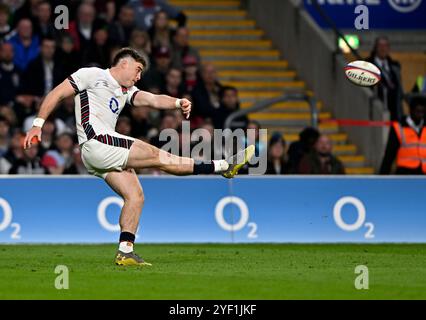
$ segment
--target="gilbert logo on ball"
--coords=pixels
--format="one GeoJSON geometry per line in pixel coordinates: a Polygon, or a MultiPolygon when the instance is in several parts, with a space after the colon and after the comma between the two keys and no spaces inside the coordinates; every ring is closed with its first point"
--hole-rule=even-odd
{"type": "Polygon", "coordinates": [[[349,63],[345,68],[345,73],[347,78],[352,82],[357,85],[364,86],[372,86],[376,84],[380,81],[381,77],[381,73],[378,67],[371,63],[364,61],[359,60],[355,61],[349,63]]]}

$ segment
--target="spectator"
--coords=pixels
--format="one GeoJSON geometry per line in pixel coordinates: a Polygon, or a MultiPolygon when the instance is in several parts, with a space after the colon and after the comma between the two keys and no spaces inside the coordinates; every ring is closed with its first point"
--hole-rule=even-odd
{"type": "MultiPolygon", "coordinates": [[[[214,131],[215,129],[212,122],[208,118],[199,128],[193,131],[192,136],[192,157],[194,157],[194,160],[203,162],[208,161],[212,159],[223,159],[225,155],[223,154],[223,150],[220,148],[215,148],[214,131]],[[206,150],[204,147],[208,147],[210,148],[206,150]]],[[[221,141],[217,141],[216,143],[221,143],[221,141]]]]}
{"type": "MultiPolygon", "coordinates": [[[[17,159],[13,162],[11,167],[8,174],[46,174],[49,172],[41,164],[40,158],[38,154],[39,148],[39,144],[33,143],[32,148],[23,150],[23,157],[17,159]]],[[[23,149],[22,142],[20,148],[23,149]]]]}
{"type": "Polygon", "coordinates": [[[68,133],[63,133],[56,138],[55,143],[54,149],[46,152],[43,156],[41,160],[41,164],[46,168],[47,168],[50,174],[62,174],[69,170],[74,166],[74,138],[72,134],[68,133]]]}
{"type": "Polygon", "coordinates": [[[174,113],[170,112],[167,112],[164,116],[161,121],[161,124],[159,129],[159,133],[155,137],[151,138],[150,143],[151,144],[159,148],[160,148],[168,142],[169,141],[160,141],[160,135],[162,130],[169,129],[178,130],[179,124],[176,117],[174,113]]]}
{"type": "Polygon", "coordinates": [[[248,146],[254,144],[255,146],[255,154],[258,158],[266,149],[266,139],[264,140],[260,135],[261,126],[259,122],[252,120],[250,120],[247,125],[247,138],[246,136],[245,146],[248,146]]]}
{"type": "Polygon", "coordinates": [[[32,24],[35,25],[37,20],[37,16],[38,6],[41,1],[42,3],[42,0],[28,0],[23,2],[22,6],[16,8],[16,10],[13,15],[13,26],[16,27],[22,19],[27,19],[31,20],[32,24]]]}
{"type": "Polygon", "coordinates": [[[75,97],[71,96],[64,99],[63,99],[61,103],[56,110],[55,114],[55,118],[62,121],[65,124],[66,128],[64,131],[75,132],[75,109],[74,98],[75,97]]]}
{"type": "Polygon", "coordinates": [[[53,38],[44,38],[41,42],[40,55],[30,63],[24,74],[21,93],[35,96],[40,98],[46,95],[56,86],[63,81],[65,75],[62,69],[62,64],[55,59],[56,44],[53,38]]]}
{"type": "Polygon", "coordinates": [[[215,112],[219,109],[220,105],[220,100],[219,95],[222,88],[222,85],[219,83],[216,70],[213,64],[207,63],[202,66],[201,75],[201,79],[197,83],[191,94],[193,99],[194,106],[193,115],[195,117],[197,116],[203,118],[212,118],[215,112]]]}
{"type": "Polygon", "coordinates": [[[172,41],[173,33],[169,25],[169,19],[167,13],[164,11],[159,11],[155,13],[152,27],[147,31],[150,37],[152,45],[155,47],[168,47],[170,50],[172,47],[172,41]]]}
{"type": "Polygon", "coordinates": [[[154,50],[154,54],[155,62],[148,70],[144,75],[142,80],[141,87],[151,92],[160,93],[161,89],[165,87],[165,81],[166,75],[170,67],[171,63],[171,55],[170,51],[168,47],[159,47],[154,50]]]}
{"type": "Polygon", "coordinates": [[[134,29],[130,35],[130,39],[129,46],[134,49],[141,53],[142,53],[148,56],[152,53],[151,49],[151,45],[150,38],[147,32],[140,29],[134,29]]]}
{"type": "Polygon", "coordinates": [[[135,18],[137,25],[137,27],[143,30],[147,30],[152,27],[155,13],[162,9],[171,19],[177,20],[179,26],[184,26],[186,22],[186,17],[183,12],[178,10],[174,7],[170,5],[164,0],[130,0],[127,5],[131,6],[134,10],[136,15],[135,18]]]}
{"type": "Polygon", "coordinates": [[[189,29],[185,27],[181,27],[177,29],[173,38],[173,46],[172,53],[173,51],[172,63],[173,67],[180,69],[184,68],[183,67],[183,60],[186,56],[190,56],[196,59],[198,66],[201,60],[198,50],[191,46],[189,42],[189,29]]]}
{"type": "Polygon", "coordinates": [[[81,59],[80,53],[74,50],[74,46],[73,39],[69,33],[63,33],[59,42],[60,45],[57,49],[57,61],[61,62],[64,74],[64,75],[69,76],[79,68],[81,59]]]}
{"type": "Polygon", "coordinates": [[[10,141],[10,135],[9,137],[10,131],[10,124],[8,120],[4,117],[0,115],[0,157],[3,157],[6,153],[9,147],[10,141]]]}
{"type": "Polygon", "coordinates": [[[380,174],[389,174],[394,161],[396,158],[396,174],[426,174],[426,153],[424,145],[426,145],[426,128],[424,119],[426,111],[426,98],[418,97],[410,100],[410,114],[404,118],[400,123],[393,121],[391,127],[383,161],[380,170],[380,174]]]}
{"type": "Polygon", "coordinates": [[[110,45],[108,39],[108,33],[105,28],[98,28],[94,33],[93,38],[89,45],[88,50],[83,58],[83,65],[91,65],[95,64],[99,67],[104,69],[110,67],[110,45]]]}
{"type": "Polygon", "coordinates": [[[37,6],[36,15],[36,19],[34,27],[34,33],[36,34],[41,38],[45,37],[54,38],[55,40],[59,39],[59,31],[56,29],[52,20],[52,9],[51,4],[47,1],[41,1],[37,6]]]}
{"type": "Polygon", "coordinates": [[[182,64],[183,62],[183,72],[184,70],[183,79],[184,85],[187,91],[190,92],[194,89],[198,82],[199,77],[198,72],[199,71],[197,58],[189,55],[186,55],[183,59],[182,64]]]}
{"type": "Polygon", "coordinates": [[[148,131],[152,128],[151,121],[149,121],[149,114],[150,110],[146,107],[132,107],[131,109],[130,107],[131,118],[130,116],[131,122],[131,128],[132,128],[130,136],[135,137],[147,137],[148,133],[148,131]]]}
{"type": "Polygon", "coordinates": [[[33,28],[31,20],[27,19],[23,19],[18,22],[17,29],[17,34],[13,35],[9,40],[12,45],[14,49],[14,63],[20,70],[25,71],[29,63],[37,57],[39,53],[39,39],[37,35],[33,35],[33,28]]]}
{"type": "Polygon", "coordinates": [[[127,5],[121,7],[120,12],[118,16],[118,20],[113,22],[110,25],[108,29],[109,37],[111,39],[111,43],[124,47],[128,46],[131,35],[135,27],[135,13],[132,7],[127,5]]]}
{"type": "Polygon", "coordinates": [[[170,68],[167,72],[166,77],[166,81],[164,89],[163,87],[161,93],[164,94],[177,98],[181,97],[185,94],[185,90],[182,83],[182,72],[178,69],[174,68],[170,68]]]}
{"type": "Polygon", "coordinates": [[[40,97],[28,94],[17,94],[14,104],[14,111],[16,115],[16,124],[18,127],[22,127],[25,121],[30,117],[33,119],[35,118],[35,114],[39,107],[41,102],[40,97]]]}
{"type": "MultiPolygon", "coordinates": [[[[226,86],[222,88],[220,94],[220,106],[218,110],[214,114],[213,119],[214,127],[218,129],[224,129],[224,125],[226,120],[228,116],[240,109],[240,103],[238,97],[238,90],[234,87],[226,86]]],[[[232,130],[239,128],[246,129],[248,122],[247,116],[241,116],[233,121],[238,125],[231,126],[232,130]]]]}
{"type": "Polygon", "coordinates": [[[8,150],[0,159],[0,174],[8,174],[12,167],[14,163],[23,158],[24,156],[22,144],[24,138],[24,134],[18,130],[13,133],[8,150]]]}
{"type": "MultiPolygon", "coordinates": [[[[65,132],[66,128],[65,124],[58,118],[49,117],[45,122],[42,129],[42,139],[41,146],[42,150],[48,150],[53,148],[56,137],[61,134],[65,132]]],[[[35,115],[33,115],[24,120],[23,129],[26,132],[31,128],[35,115]]]]}
{"type": "Polygon", "coordinates": [[[71,166],[65,169],[63,173],[64,174],[88,174],[88,172],[82,161],[81,156],[81,150],[79,146],[75,146],[73,149],[72,155],[73,159],[71,166]]]}
{"type": "Polygon", "coordinates": [[[289,169],[291,173],[297,173],[299,167],[299,163],[303,156],[312,152],[314,146],[318,139],[320,135],[319,131],[316,129],[311,127],[307,127],[300,132],[299,136],[299,140],[292,143],[290,145],[288,152],[289,165],[289,169]]]}
{"type": "Polygon", "coordinates": [[[104,22],[100,19],[96,19],[96,12],[94,7],[92,4],[83,2],[78,8],[77,15],[77,20],[70,22],[68,31],[73,38],[74,48],[75,51],[80,51],[82,57],[86,56],[93,36],[94,31],[98,29],[103,26],[104,22]]]}
{"type": "Polygon", "coordinates": [[[330,139],[325,135],[320,135],[314,146],[313,151],[309,153],[304,155],[302,159],[300,160],[298,172],[300,174],[345,174],[345,170],[343,164],[336,157],[332,155],[332,143],[330,139]]]}
{"type": "Polygon", "coordinates": [[[268,151],[268,155],[267,160],[268,158],[266,174],[285,174],[289,172],[287,163],[286,158],[286,143],[282,136],[282,134],[276,131],[272,136],[269,142],[268,151]]]}
{"type": "Polygon", "coordinates": [[[381,71],[381,80],[378,85],[374,86],[373,88],[383,102],[385,106],[390,112],[391,120],[396,121],[400,121],[403,115],[402,103],[403,91],[401,77],[401,65],[390,57],[390,44],[387,37],[377,37],[373,49],[367,60],[368,61],[376,65],[381,71]]]}
{"type": "Polygon", "coordinates": [[[116,0],[94,0],[94,4],[97,14],[100,18],[108,23],[112,23],[116,15],[117,9],[120,10],[121,7],[117,6],[116,3],[117,1],[117,4],[124,2],[124,0],[114,1],[116,0]]]}
{"type": "Polygon", "coordinates": [[[14,63],[14,55],[13,46],[9,43],[0,44],[0,102],[0,106],[8,105],[11,106],[18,92],[20,84],[21,73],[14,63]]]}
{"type": "Polygon", "coordinates": [[[16,115],[12,107],[8,106],[1,106],[0,104],[0,116],[3,116],[9,123],[12,128],[16,127],[17,122],[16,115]]]}
{"type": "Polygon", "coordinates": [[[9,20],[9,16],[10,12],[9,7],[3,4],[0,4],[0,44],[2,43],[7,36],[11,31],[12,30],[8,22],[9,20]]]}

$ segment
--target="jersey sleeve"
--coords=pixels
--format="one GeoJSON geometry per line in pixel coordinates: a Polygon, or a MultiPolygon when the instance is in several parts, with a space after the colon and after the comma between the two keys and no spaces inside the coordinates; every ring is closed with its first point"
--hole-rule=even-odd
{"type": "Polygon", "coordinates": [[[76,94],[89,88],[96,80],[99,68],[93,67],[89,68],[82,68],[78,70],[69,76],[68,79],[73,87],[76,94]]]}
{"type": "Polygon", "coordinates": [[[136,86],[134,86],[129,89],[126,102],[130,105],[133,106],[133,102],[136,95],[136,93],[140,91],[136,86]]]}

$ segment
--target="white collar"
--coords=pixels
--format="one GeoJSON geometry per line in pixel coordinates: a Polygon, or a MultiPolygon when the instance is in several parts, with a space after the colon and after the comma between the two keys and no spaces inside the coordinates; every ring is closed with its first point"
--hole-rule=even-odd
{"type": "Polygon", "coordinates": [[[406,120],[408,125],[412,128],[418,133],[420,133],[424,125],[424,120],[422,119],[419,124],[420,125],[416,125],[411,116],[407,116],[406,120]]]}
{"type": "Polygon", "coordinates": [[[107,76],[109,77],[112,82],[113,82],[114,86],[119,87],[115,89],[114,90],[114,95],[117,97],[123,96],[124,95],[122,89],[122,87],[118,82],[112,75],[109,68],[107,69],[106,70],[107,76]]]}

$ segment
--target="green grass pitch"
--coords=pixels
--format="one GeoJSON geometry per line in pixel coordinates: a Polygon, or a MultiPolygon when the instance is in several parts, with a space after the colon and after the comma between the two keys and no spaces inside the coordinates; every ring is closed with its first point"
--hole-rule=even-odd
{"type": "Polygon", "coordinates": [[[137,244],[136,249],[147,261],[152,263],[153,267],[118,267],[113,264],[116,244],[100,245],[0,245],[0,299],[426,299],[426,244],[236,244],[137,244]],[[57,265],[66,265],[69,270],[69,290],[57,290],[54,285],[57,275],[54,270],[57,265]],[[366,265],[369,271],[369,290],[357,290],[354,285],[357,275],[354,271],[357,265],[366,265]]]}

